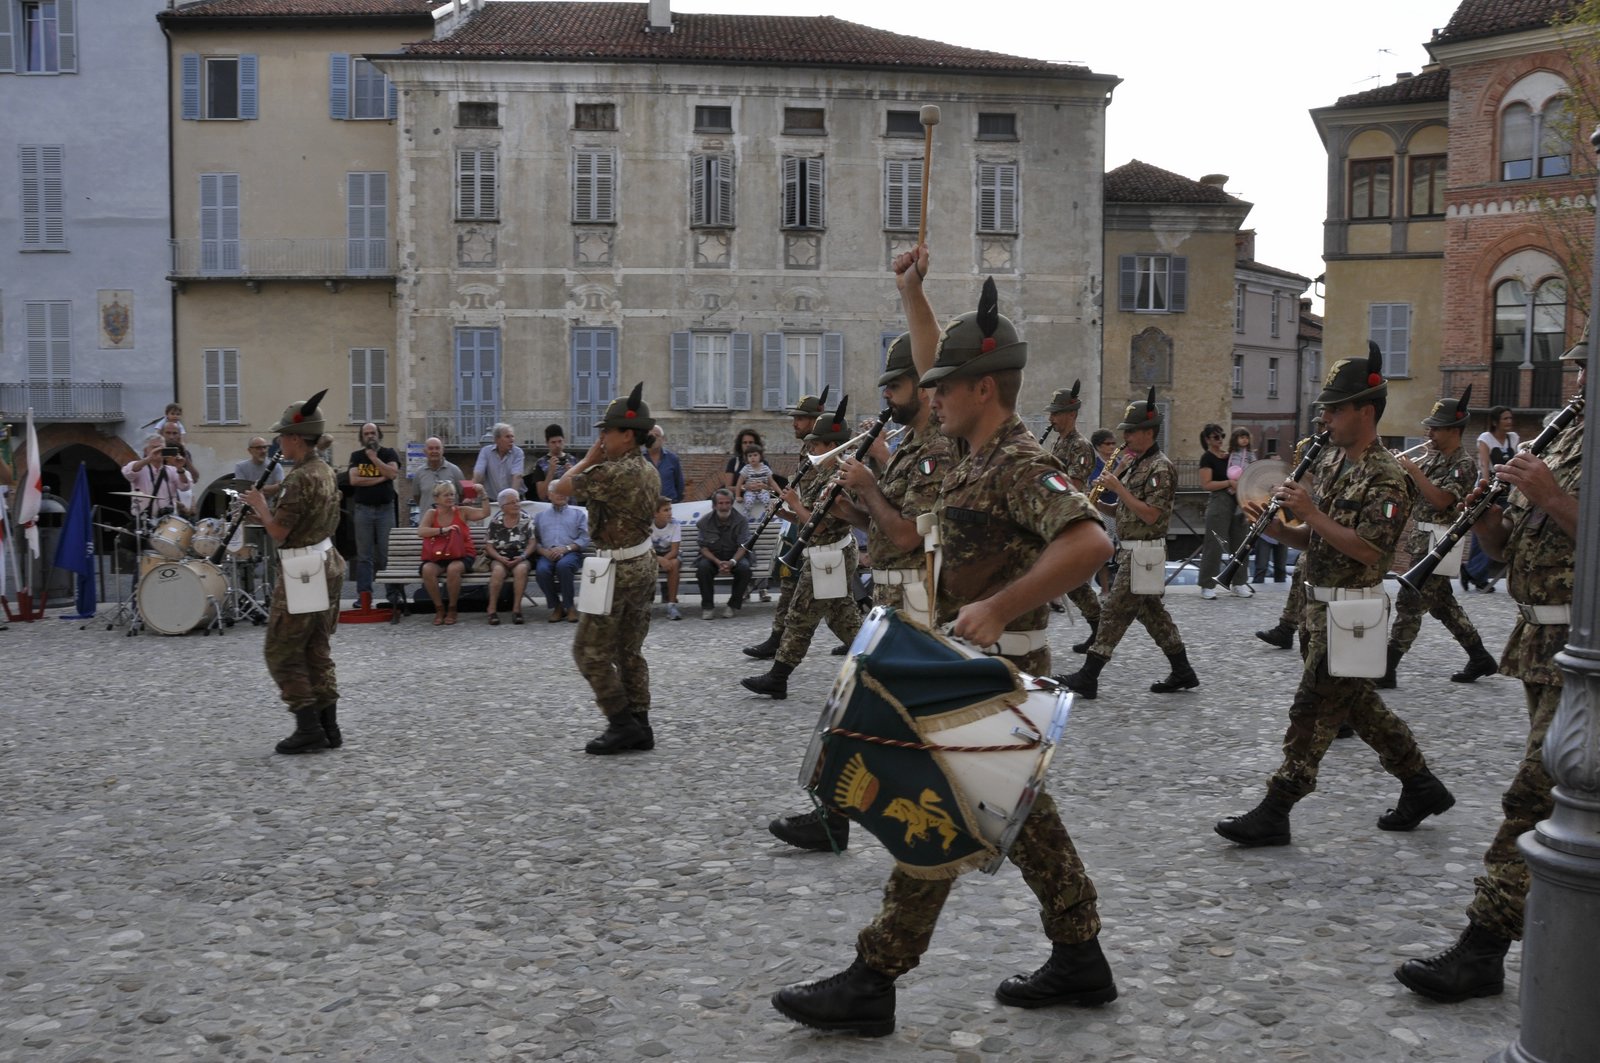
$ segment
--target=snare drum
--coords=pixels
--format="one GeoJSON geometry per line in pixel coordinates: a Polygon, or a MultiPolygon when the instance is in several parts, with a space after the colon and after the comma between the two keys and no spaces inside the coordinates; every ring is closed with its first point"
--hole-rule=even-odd
{"type": "Polygon", "coordinates": [[[205,518],[196,523],[190,550],[195,557],[208,560],[221,548],[226,527],[226,522],[219,518],[205,518]]]}
{"type": "Polygon", "coordinates": [[[999,868],[1033,807],[1067,722],[1073,696],[1050,680],[1028,676],[1001,659],[935,633],[887,607],[877,607],[864,621],[818,721],[799,779],[822,803],[854,819],[880,839],[911,875],[946,878],[974,865],[991,874],[999,868]]]}
{"type": "Polygon", "coordinates": [[[219,569],[208,561],[191,559],[181,562],[168,562],[154,567],[141,578],[136,596],[139,613],[148,627],[161,634],[181,635],[214,619],[218,614],[227,591],[226,581],[219,569]]]}
{"type": "Polygon", "coordinates": [[[194,526],[187,520],[175,514],[168,514],[159,521],[152,532],[150,545],[152,550],[169,560],[178,561],[187,556],[194,534],[194,526]]]}

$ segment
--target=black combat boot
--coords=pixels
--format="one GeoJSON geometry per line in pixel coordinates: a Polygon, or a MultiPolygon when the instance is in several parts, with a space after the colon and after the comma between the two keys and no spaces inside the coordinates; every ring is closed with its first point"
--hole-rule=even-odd
{"type": "Polygon", "coordinates": [[[1493,675],[1498,672],[1498,666],[1494,657],[1488,653],[1479,637],[1474,636],[1467,648],[1469,655],[1469,661],[1466,668],[1450,677],[1452,682],[1463,683],[1470,683],[1481,677],[1493,675]]]}
{"type": "Polygon", "coordinates": [[[1187,658],[1186,650],[1181,650],[1176,653],[1167,655],[1171,668],[1169,675],[1164,679],[1150,685],[1150,691],[1156,693],[1168,693],[1198,687],[1199,681],[1187,658]]]}
{"type": "Polygon", "coordinates": [[[1387,645],[1387,664],[1385,674],[1380,678],[1374,680],[1374,686],[1379,689],[1394,689],[1397,685],[1397,668],[1406,651],[1392,642],[1387,645]]]}
{"type": "Polygon", "coordinates": [[[1088,636],[1083,641],[1073,645],[1071,651],[1077,654],[1086,654],[1093,645],[1096,637],[1100,621],[1096,618],[1087,621],[1089,628],[1088,636]]]}
{"type": "Polygon", "coordinates": [[[632,710],[632,715],[643,732],[643,737],[635,747],[641,751],[649,751],[654,749],[655,745],[654,734],[649,722],[648,710],[632,710]]]}
{"type": "Polygon", "coordinates": [[[817,1029],[848,1032],[868,1037],[886,1036],[894,1031],[895,994],[894,977],[871,968],[859,956],[848,969],[822,980],[786,987],[773,994],[772,1005],[783,1015],[795,1021],[817,1029]]]}
{"type": "Polygon", "coordinates": [[[787,680],[794,667],[774,660],[769,673],[764,675],[748,677],[741,680],[741,685],[753,692],[769,696],[775,700],[784,700],[787,696],[787,680]]]}
{"type": "Polygon", "coordinates": [[[321,709],[314,707],[293,710],[296,725],[293,733],[275,745],[276,752],[284,754],[296,754],[323,750],[329,747],[329,741],[321,722],[321,709]]]}
{"type": "Polygon", "coordinates": [[[1255,632],[1255,637],[1268,644],[1281,649],[1290,649],[1293,645],[1295,633],[1295,627],[1281,621],[1272,628],[1255,632]]]}
{"type": "Polygon", "coordinates": [[[745,655],[760,660],[766,660],[774,658],[781,642],[782,628],[774,628],[765,641],[751,646],[744,647],[742,651],[745,655]]]}
{"type": "Polygon", "coordinates": [[[769,824],[769,831],[776,837],[790,845],[804,850],[824,852],[841,852],[847,848],[850,822],[847,817],[832,810],[815,809],[809,812],[775,819],[769,824]]]}
{"type": "Polygon", "coordinates": [[[586,744],[585,753],[597,755],[609,755],[636,750],[642,750],[646,741],[653,741],[653,737],[646,728],[642,726],[633,712],[626,710],[608,719],[607,726],[603,733],[586,744]]]}
{"type": "Polygon", "coordinates": [[[844,656],[849,652],[850,643],[841,642],[830,651],[830,655],[837,656],[844,656]]]}
{"type": "Polygon", "coordinates": [[[1046,963],[1031,974],[1011,976],[996,987],[995,996],[1003,1004],[1024,1008],[1036,1008],[1059,1004],[1082,1006],[1101,1005],[1115,1000],[1118,994],[1109,966],[1100,948],[1097,937],[1081,943],[1053,943],[1052,954],[1046,963]]]}
{"type": "Polygon", "coordinates": [[[1090,652],[1085,654],[1084,665],[1076,672],[1059,674],[1054,677],[1055,681],[1088,700],[1096,700],[1098,689],[1098,676],[1110,659],[1090,652]]]}
{"type": "Polygon", "coordinates": [[[342,734],[337,722],[337,703],[336,701],[320,708],[320,722],[326,737],[328,747],[336,749],[342,747],[342,734]]]}
{"type": "Polygon", "coordinates": [[[1291,841],[1290,816],[1294,802],[1285,795],[1269,786],[1266,796],[1258,806],[1245,814],[1224,819],[1215,824],[1215,832],[1240,846],[1255,847],[1288,845],[1291,841]]]}
{"type": "Polygon", "coordinates": [[[1455,799],[1442,782],[1425,769],[1402,781],[1402,792],[1396,807],[1379,817],[1377,827],[1387,831],[1411,831],[1427,816],[1442,814],[1454,805],[1455,799]]]}
{"type": "Polygon", "coordinates": [[[1455,944],[1441,954],[1423,959],[1408,960],[1395,971],[1396,979],[1413,991],[1439,1003],[1454,1003],[1473,998],[1502,994],[1504,981],[1503,960],[1512,942],[1470,922],[1455,944]]]}

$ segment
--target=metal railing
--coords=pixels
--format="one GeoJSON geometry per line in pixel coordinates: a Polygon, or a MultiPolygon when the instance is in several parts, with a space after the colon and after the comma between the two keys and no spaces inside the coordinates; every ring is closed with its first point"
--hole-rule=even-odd
{"type": "Polygon", "coordinates": [[[21,421],[31,406],[36,423],[69,422],[115,423],[124,420],[122,408],[122,384],[105,382],[85,383],[58,380],[0,383],[0,417],[8,421],[21,421]]]}
{"type": "Polygon", "coordinates": [[[575,424],[571,409],[505,410],[478,406],[446,410],[428,410],[425,415],[425,436],[437,436],[449,447],[477,447],[492,442],[490,431],[494,424],[502,422],[513,426],[518,445],[525,450],[542,448],[545,427],[552,423],[562,425],[567,433],[565,439],[570,444],[593,442],[594,434],[590,420],[575,424]]]}
{"type": "Polygon", "coordinates": [[[172,278],[297,278],[392,277],[395,273],[395,249],[392,240],[353,240],[334,238],[260,238],[229,241],[186,239],[169,241],[172,278]]]}

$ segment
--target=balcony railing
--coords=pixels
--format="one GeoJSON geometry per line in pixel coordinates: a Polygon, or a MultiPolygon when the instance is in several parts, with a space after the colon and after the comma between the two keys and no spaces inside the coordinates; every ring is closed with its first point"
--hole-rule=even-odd
{"type": "Polygon", "coordinates": [[[581,423],[574,423],[572,409],[504,410],[480,405],[452,410],[428,410],[425,416],[426,435],[439,437],[447,447],[476,447],[492,442],[490,431],[494,424],[504,422],[513,427],[518,445],[525,450],[542,446],[545,427],[550,424],[561,424],[567,433],[565,437],[568,444],[592,442],[595,434],[590,418],[581,423]]]}
{"type": "Polygon", "coordinates": [[[260,279],[324,279],[354,277],[393,277],[396,250],[391,240],[354,240],[330,238],[263,238],[230,241],[189,239],[169,241],[171,252],[171,276],[175,279],[219,278],[260,279]]]}
{"type": "Polygon", "coordinates": [[[122,385],[118,383],[79,383],[67,381],[36,381],[16,383],[0,383],[0,420],[21,421],[31,406],[36,423],[66,422],[112,423],[124,420],[122,409],[122,385]]]}

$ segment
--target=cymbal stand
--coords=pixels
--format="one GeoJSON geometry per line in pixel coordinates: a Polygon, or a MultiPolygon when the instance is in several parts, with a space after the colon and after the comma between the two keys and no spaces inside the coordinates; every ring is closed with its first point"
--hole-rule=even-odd
{"type": "Polygon", "coordinates": [[[253,556],[245,560],[231,554],[226,562],[229,571],[227,575],[228,593],[228,624],[232,624],[240,620],[248,620],[257,627],[267,621],[268,611],[262,600],[245,588],[241,576],[241,569],[252,570],[259,560],[253,556]]]}
{"type": "Polygon", "coordinates": [[[132,636],[143,628],[142,617],[138,614],[137,601],[138,560],[141,544],[148,539],[148,530],[143,525],[144,521],[138,521],[133,527],[97,523],[93,526],[113,534],[111,553],[111,582],[115,589],[116,601],[114,609],[103,618],[106,622],[105,630],[109,631],[120,625],[129,625],[127,635],[132,636]],[[132,540],[133,577],[125,597],[120,558],[119,540],[125,537],[132,540]]]}

